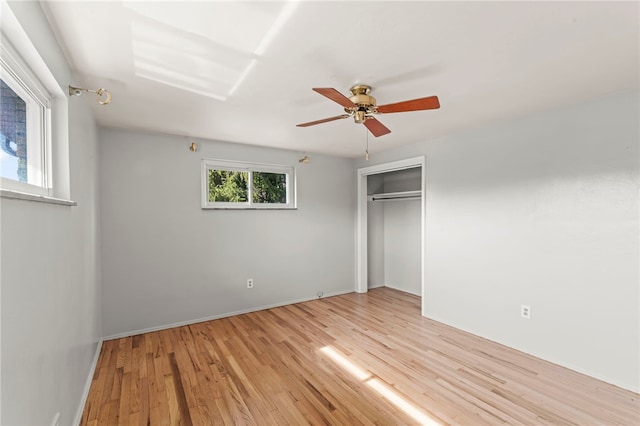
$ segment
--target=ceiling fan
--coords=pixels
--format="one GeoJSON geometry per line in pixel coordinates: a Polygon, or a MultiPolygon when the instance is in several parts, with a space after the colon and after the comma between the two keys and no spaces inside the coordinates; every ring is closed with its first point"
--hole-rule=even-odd
{"type": "Polygon", "coordinates": [[[339,104],[344,107],[345,114],[306,123],[298,124],[297,127],[306,127],[346,118],[353,117],[355,122],[364,124],[371,133],[377,137],[390,133],[391,131],[373,116],[379,114],[425,110],[438,109],[440,106],[437,96],[432,96],[390,104],[377,106],[375,98],[369,95],[371,87],[363,84],[359,84],[349,88],[352,96],[346,97],[334,88],[313,88],[313,90],[339,104]]]}

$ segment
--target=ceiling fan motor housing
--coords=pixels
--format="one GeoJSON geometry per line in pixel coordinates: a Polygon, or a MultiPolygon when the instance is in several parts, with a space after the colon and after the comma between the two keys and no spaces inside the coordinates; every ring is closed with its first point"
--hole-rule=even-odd
{"type": "Polygon", "coordinates": [[[355,104],[358,108],[345,108],[345,112],[352,114],[354,114],[354,119],[356,123],[364,123],[368,114],[376,113],[376,99],[372,96],[368,95],[371,89],[371,87],[367,85],[356,85],[351,87],[350,91],[353,95],[348,99],[355,104]]]}

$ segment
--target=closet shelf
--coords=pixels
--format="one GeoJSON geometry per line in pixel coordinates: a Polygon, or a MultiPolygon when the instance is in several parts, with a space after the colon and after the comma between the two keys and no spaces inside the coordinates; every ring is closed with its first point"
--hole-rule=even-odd
{"type": "Polygon", "coordinates": [[[398,200],[417,199],[421,199],[421,190],[416,190],[412,191],[393,192],[385,193],[380,193],[369,195],[367,196],[367,200],[370,201],[398,200]]]}

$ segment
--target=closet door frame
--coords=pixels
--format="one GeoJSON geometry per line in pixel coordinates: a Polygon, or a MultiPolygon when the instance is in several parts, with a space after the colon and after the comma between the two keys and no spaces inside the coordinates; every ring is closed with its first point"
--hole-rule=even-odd
{"type": "Polygon", "coordinates": [[[425,245],[426,219],[426,179],[425,166],[426,160],[425,156],[420,156],[402,160],[385,163],[357,169],[357,230],[356,235],[357,259],[355,291],[359,293],[366,293],[368,290],[368,274],[367,270],[368,264],[367,206],[367,176],[400,170],[421,167],[421,173],[421,280],[422,314],[425,315],[425,245]]]}

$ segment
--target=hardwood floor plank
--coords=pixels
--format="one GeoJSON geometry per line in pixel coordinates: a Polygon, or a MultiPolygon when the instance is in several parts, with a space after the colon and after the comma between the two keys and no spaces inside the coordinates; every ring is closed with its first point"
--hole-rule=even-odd
{"type": "Polygon", "coordinates": [[[131,389],[131,372],[126,372],[128,373],[123,373],[120,390],[119,401],[119,409],[118,420],[120,424],[129,424],[131,389]]]}
{"type": "Polygon", "coordinates": [[[387,288],[379,288],[364,294],[348,294],[104,342],[81,420],[81,425],[116,424],[154,425],[381,425],[426,423],[430,424],[497,425],[640,425],[640,395],[616,387],[421,316],[419,297],[387,288]]]}
{"type": "MultiPolygon", "coordinates": [[[[151,424],[170,424],[171,416],[170,418],[168,399],[165,387],[165,375],[163,371],[163,363],[161,354],[155,357],[151,354],[148,354],[148,361],[147,365],[151,364],[150,374],[152,374],[150,384],[150,407],[151,424]]],[[[159,354],[164,353],[161,350],[159,354]]]]}
{"type": "Polygon", "coordinates": [[[187,398],[185,392],[184,385],[180,371],[178,367],[175,354],[173,352],[169,354],[169,360],[172,372],[171,376],[173,383],[173,388],[177,403],[181,420],[180,424],[187,426],[192,425],[192,422],[190,412],[190,408],[195,407],[196,404],[189,405],[187,402],[187,398]]]}

